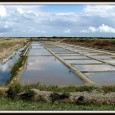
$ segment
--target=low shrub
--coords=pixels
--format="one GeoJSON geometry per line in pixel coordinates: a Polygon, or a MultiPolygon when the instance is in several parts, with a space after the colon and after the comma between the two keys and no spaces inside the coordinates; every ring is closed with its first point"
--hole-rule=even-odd
{"type": "Polygon", "coordinates": [[[115,86],[102,86],[102,90],[104,93],[115,92],[115,86]]]}
{"type": "Polygon", "coordinates": [[[84,91],[91,92],[97,88],[94,86],[90,86],[86,85],[82,86],[68,86],[64,87],[52,86],[40,85],[42,84],[38,83],[34,86],[33,87],[35,88],[43,91],[47,91],[60,92],[64,92],[62,91],[69,92],[83,92],[84,91]]]}
{"type": "Polygon", "coordinates": [[[36,101],[42,102],[46,102],[46,99],[44,99],[43,95],[38,95],[33,99],[36,101]]]}
{"type": "Polygon", "coordinates": [[[53,103],[58,100],[60,99],[60,95],[58,93],[54,92],[50,95],[51,99],[52,103],[53,103]]]}
{"type": "Polygon", "coordinates": [[[11,84],[13,85],[9,86],[9,88],[6,93],[7,93],[7,96],[11,98],[17,98],[18,96],[18,92],[19,94],[22,90],[22,86],[19,84],[11,84]]]}
{"type": "Polygon", "coordinates": [[[62,94],[60,96],[61,99],[68,98],[69,98],[70,94],[71,93],[66,92],[62,92],[62,94]]]}
{"type": "Polygon", "coordinates": [[[84,96],[80,96],[75,102],[75,104],[81,105],[85,105],[85,97],[84,96]]]}
{"type": "Polygon", "coordinates": [[[76,92],[83,92],[84,91],[91,92],[96,88],[93,86],[80,86],[76,87],[76,92]]]}
{"type": "Polygon", "coordinates": [[[55,92],[53,92],[50,96],[53,103],[56,101],[66,99],[64,98],[69,98],[70,94],[66,92],[60,93],[62,94],[55,92]]]}
{"type": "Polygon", "coordinates": [[[28,100],[32,100],[36,93],[30,89],[26,89],[20,96],[21,99],[28,100]]]}
{"type": "Polygon", "coordinates": [[[10,71],[11,76],[9,80],[8,79],[7,84],[9,84],[12,79],[16,76],[18,71],[19,71],[19,67],[20,68],[23,66],[27,59],[27,56],[23,56],[21,57],[20,57],[17,63],[15,63],[11,70],[11,73],[10,71]]]}
{"type": "Polygon", "coordinates": [[[0,91],[0,97],[6,97],[7,95],[6,91],[8,90],[3,89],[1,90],[0,91]]]}
{"type": "Polygon", "coordinates": [[[8,90],[6,91],[7,95],[7,97],[14,99],[19,99],[20,98],[21,99],[30,100],[34,97],[35,93],[35,92],[31,90],[31,88],[26,86],[22,86],[18,83],[10,85],[8,90]]]}

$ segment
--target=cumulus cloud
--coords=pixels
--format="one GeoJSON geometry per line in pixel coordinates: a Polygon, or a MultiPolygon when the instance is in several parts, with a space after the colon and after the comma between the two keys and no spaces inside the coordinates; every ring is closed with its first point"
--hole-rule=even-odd
{"type": "Polygon", "coordinates": [[[92,32],[96,32],[96,28],[91,26],[90,25],[89,30],[92,32]]]}
{"type": "Polygon", "coordinates": [[[115,15],[114,10],[115,12],[115,6],[113,5],[86,5],[79,13],[71,10],[70,8],[70,12],[62,12],[60,8],[58,12],[52,11],[54,12],[47,11],[47,7],[46,9],[42,9],[41,5],[1,5],[0,8],[0,36],[2,37],[7,36],[11,37],[12,36],[23,36],[27,37],[34,36],[79,36],[88,35],[88,36],[92,35],[97,35],[97,31],[98,32],[98,36],[108,35],[113,36],[113,35],[115,32],[115,15]],[[87,33],[85,34],[82,33],[87,33]]]}
{"type": "Polygon", "coordinates": [[[6,16],[7,12],[5,7],[2,5],[0,5],[0,16],[2,17],[6,16]]]}
{"type": "Polygon", "coordinates": [[[110,27],[106,25],[102,24],[103,25],[99,27],[99,31],[101,32],[110,33],[115,33],[115,28],[110,27]]]}
{"type": "Polygon", "coordinates": [[[87,5],[84,10],[85,14],[85,15],[90,16],[92,16],[97,15],[102,17],[106,17],[112,15],[110,16],[115,16],[115,11],[114,13],[115,9],[115,5],[87,5]]]}
{"type": "Polygon", "coordinates": [[[23,9],[18,7],[16,10],[18,13],[23,14],[24,13],[23,9]]]}
{"type": "Polygon", "coordinates": [[[107,33],[115,33],[115,28],[113,28],[107,25],[103,24],[97,28],[95,27],[91,27],[93,26],[88,27],[88,29],[84,29],[79,32],[83,33],[87,33],[92,32],[92,33],[96,32],[107,33]]]}

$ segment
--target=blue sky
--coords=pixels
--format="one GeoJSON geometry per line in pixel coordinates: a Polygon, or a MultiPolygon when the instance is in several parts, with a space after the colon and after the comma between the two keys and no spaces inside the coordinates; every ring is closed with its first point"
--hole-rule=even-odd
{"type": "Polygon", "coordinates": [[[15,4],[17,5],[10,5],[6,4],[4,5],[0,4],[0,37],[26,37],[53,36],[59,36],[80,37],[115,37],[115,5],[110,5],[104,4],[106,5],[99,4],[101,5],[81,4],[83,5],[77,4],[49,4],[21,5],[15,4]]]}
{"type": "Polygon", "coordinates": [[[63,4],[58,5],[60,4],[48,4],[50,5],[45,5],[42,7],[42,11],[43,10],[50,12],[56,13],[63,12],[67,12],[65,13],[70,12],[82,12],[84,7],[86,7],[84,5],[80,5],[70,4],[65,4],[67,5],[63,4]]]}

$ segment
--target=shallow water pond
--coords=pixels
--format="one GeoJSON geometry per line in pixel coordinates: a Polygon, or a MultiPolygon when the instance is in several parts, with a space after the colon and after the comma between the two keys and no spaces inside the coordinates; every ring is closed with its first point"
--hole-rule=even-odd
{"type": "Polygon", "coordinates": [[[54,52],[68,52],[69,51],[70,53],[70,50],[65,49],[61,48],[50,48],[50,50],[52,50],[54,52]]]}
{"type": "Polygon", "coordinates": [[[43,46],[39,45],[32,45],[32,48],[43,48],[43,46]]]}
{"type": "Polygon", "coordinates": [[[95,83],[100,84],[115,84],[115,72],[99,72],[101,73],[97,72],[95,73],[86,73],[87,77],[94,81],[95,83]]]}
{"type": "Polygon", "coordinates": [[[108,62],[114,64],[115,64],[115,59],[111,60],[105,60],[103,61],[108,62]]]}
{"type": "Polygon", "coordinates": [[[97,59],[105,60],[109,59],[107,60],[112,59],[112,56],[107,56],[109,55],[104,56],[100,56],[96,55],[98,56],[90,56],[97,59]]]}
{"type": "Polygon", "coordinates": [[[77,56],[63,56],[62,58],[66,60],[72,60],[73,58],[73,60],[77,59],[81,60],[86,59],[91,59],[85,56],[79,55],[75,55],[77,56]]]}
{"type": "Polygon", "coordinates": [[[98,64],[102,63],[102,62],[95,60],[89,59],[91,60],[66,60],[66,62],[76,64],[98,64]]]}
{"type": "Polygon", "coordinates": [[[44,48],[42,49],[30,49],[30,51],[28,55],[31,55],[33,56],[36,55],[34,56],[39,55],[37,56],[44,55],[51,55],[49,51],[44,48]]]}
{"type": "Polygon", "coordinates": [[[97,65],[74,65],[74,67],[80,71],[115,71],[115,67],[110,65],[104,65],[106,64],[101,65],[95,64],[97,65]]]}
{"type": "Polygon", "coordinates": [[[76,76],[65,66],[59,61],[54,57],[52,56],[47,57],[43,56],[36,57],[32,56],[34,57],[29,57],[27,63],[27,68],[20,79],[20,82],[23,84],[35,84],[39,82],[40,83],[46,85],[57,85],[61,86],[66,85],[79,85],[84,83],[76,76]]]}
{"type": "Polygon", "coordinates": [[[81,56],[81,55],[76,53],[74,54],[57,54],[61,57],[66,57],[77,56],[81,56]]]}

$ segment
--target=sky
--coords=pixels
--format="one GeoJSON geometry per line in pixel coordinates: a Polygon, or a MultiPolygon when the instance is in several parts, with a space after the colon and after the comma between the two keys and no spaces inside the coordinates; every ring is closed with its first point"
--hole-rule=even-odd
{"type": "Polygon", "coordinates": [[[102,4],[98,5],[94,4],[47,4],[38,4],[30,5],[32,4],[21,5],[17,4],[13,5],[5,4],[4,5],[0,4],[0,37],[39,37],[43,36],[48,37],[56,36],[61,37],[59,36],[72,37],[115,37],[115,5],[111,4],[112,5],[106,4],[102,4]]]}

